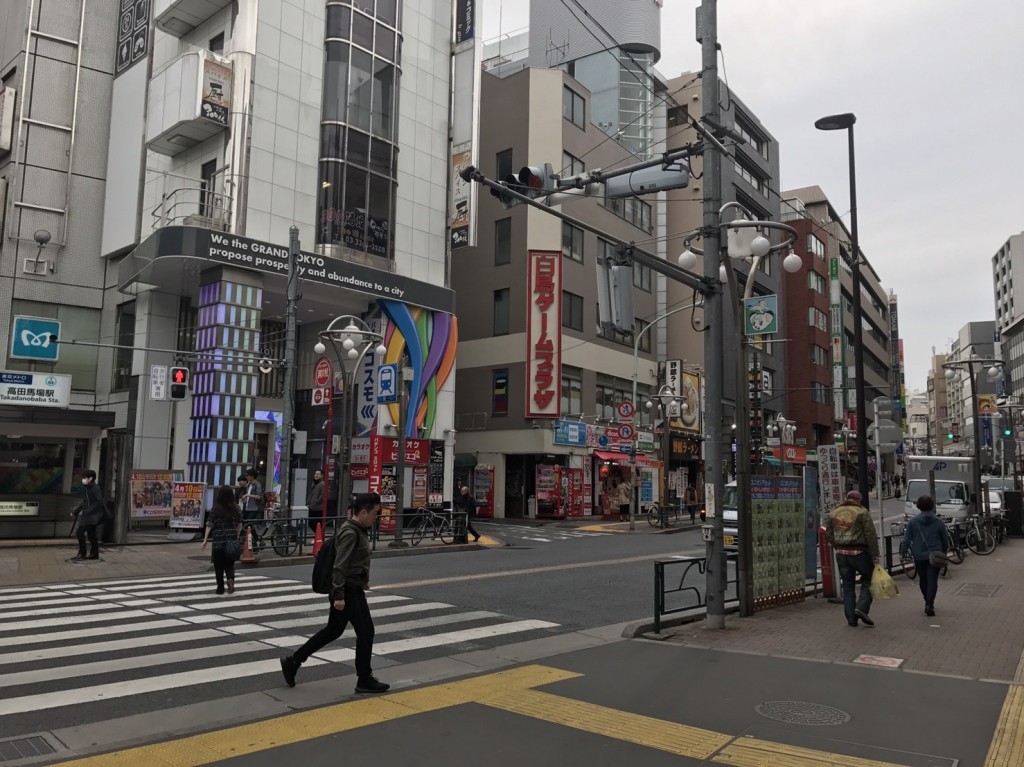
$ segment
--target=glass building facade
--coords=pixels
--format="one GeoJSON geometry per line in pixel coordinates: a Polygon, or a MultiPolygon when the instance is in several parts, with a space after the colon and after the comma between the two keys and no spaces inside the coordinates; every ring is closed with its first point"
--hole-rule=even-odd
{"type": "Polygon", "coordinates": [[[393,222],[397,179],[397,98],[400,76],[401,41],[400,26],[401,0],[360,0],[356,2],[329,2],[326,6],[325,58],[320,139],[319,180],[316,243],[320,251],[339,258],[359,253],[390,261],[393,257],[393,222]]]}

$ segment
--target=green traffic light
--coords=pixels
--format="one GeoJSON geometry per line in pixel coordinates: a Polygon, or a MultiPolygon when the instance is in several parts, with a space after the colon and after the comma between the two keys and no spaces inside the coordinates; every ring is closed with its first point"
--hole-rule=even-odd
{"type": "Polygon", "coordinates": [[[951,432],[950,431],[947,435],[947,439],[949,440],[953,440],[954,438],[954,434],[951,432]]]}

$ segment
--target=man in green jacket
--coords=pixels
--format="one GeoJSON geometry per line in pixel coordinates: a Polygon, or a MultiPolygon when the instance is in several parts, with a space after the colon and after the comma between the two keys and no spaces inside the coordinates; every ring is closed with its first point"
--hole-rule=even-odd
{"type": "Polygon", "coordinates": [[[874,621],[868,616],[872,601],[870,586],[874,566],[879,560],[879,546],[877,532],[868,510],[861,506],[862,495],[856,490],[849,492],[845,501],[834,509],[826,519],[826,536],[835,551],[842,585],[845,615],[849,626],[856,627],[859,620],[868,626],[874,626],[874,621]],[[855,596],[855,578],[858,573],[861,578],[861,589],[859,599],[855,596]]]}
{"type": "Polygon", "coordinates": [[[357,675],[356,693],[381,693],[389,690],[389,685],[381,682],[372,675],[371,658],[375,631],[365,594],[368,587],[371,551],[368,535],[380,510],[381,499],[377,493],[365,493],[355,496],[352,516],[340,526],[335,536],[336,552],[332,574],[332,589],[329,595],[330,611],[327,625],[313,636],[294,654],[281,659],[282,672],[287,684],[294,687],[297,670],[309,657],[340,637],[350,622],[356,635],[356,649],[355,664],[357,675]]]}

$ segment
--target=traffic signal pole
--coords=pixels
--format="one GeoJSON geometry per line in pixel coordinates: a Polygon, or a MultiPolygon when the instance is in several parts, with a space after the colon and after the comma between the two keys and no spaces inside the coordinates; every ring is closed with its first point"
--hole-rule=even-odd
{"type": "MultiPolygon", "coordinates": [[[[298,297],[298,277],[296,265],[300,250],[299,231],[296,226],[291,226],[289,233],[289,257],[287,270],[285,348],[282,417],[281,490],[279,500],[279,510],[291,518],[291,489],[292,451],[296,387],[295,376],[295,364],[297,340],[297,330],[296,313],[298,297]]],[[[330,389],[333,397],[333,381],[330,389]]]]}

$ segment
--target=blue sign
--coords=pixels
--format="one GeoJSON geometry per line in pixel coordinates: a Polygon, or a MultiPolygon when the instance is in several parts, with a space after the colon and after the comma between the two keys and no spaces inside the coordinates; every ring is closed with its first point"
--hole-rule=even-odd
{"type": "Polygon", "coordinates": [[[381,365],[378,370],[377,383],[377,402],[382,404],[396,402],[398,394],[397,388],[398,370],[398,364],[391,364],[389,365],[381,365]]]}
{"type": "Polygon", "coordinates": [[[553,426],[553,444],[572,446],[585,447],[587,443],[587,425],[583,422],[563,420],[559,419],[554,421],[553,426]]]}
{"type": "Polygon", "coordinates": [[[60,338],[61,322],[52,319],[21,316],[15,316],[11,334],[11,358],[41,361],[56,362],[59,357],[59,344],[52,341],[51,337],[60,338]]]}

